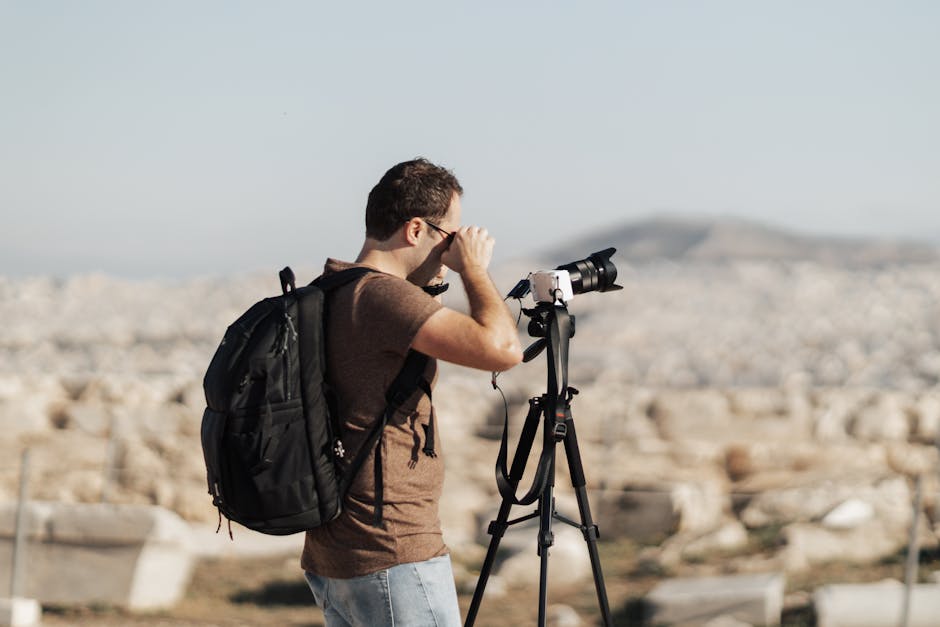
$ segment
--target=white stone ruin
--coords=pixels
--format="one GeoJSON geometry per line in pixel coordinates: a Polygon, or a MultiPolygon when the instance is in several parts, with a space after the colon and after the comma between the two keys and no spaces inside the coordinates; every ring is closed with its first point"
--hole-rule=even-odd
{"type": "MultiPolygon", "coordinates": [[[[191,576],[193,564],[187,524],[173,512],[154,506],[44,502],[33,501],[25,504],[25,552],[20,595],[44,604],[73,604],[106,603],[134,610],[154,610],[173,606],[182,598],[191,576]]],[[[2,503],[0,507],[0,564],[11,564],[14,541],[16,503],[2,503]]],[[[0,567],[0,591],[10,588],[10,571],[0,567]]]]}

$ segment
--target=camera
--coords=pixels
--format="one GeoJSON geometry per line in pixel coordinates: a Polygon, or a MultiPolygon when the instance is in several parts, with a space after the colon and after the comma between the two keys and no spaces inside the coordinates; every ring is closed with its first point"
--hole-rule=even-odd
{"type": "Polygon", "coordinates": [[[570,301],[574,295],[594,291],[602,292],[620,290],[623,286],[616,285],[617,269],[610,257],[616,252],[615,247],[593,253],[586,258],[561,265],[553,270],[543,270],[530,273],[527,279],[521,280],[508,296],[520,298],[531,292],[535,301],[549,303],[570,301]]]}

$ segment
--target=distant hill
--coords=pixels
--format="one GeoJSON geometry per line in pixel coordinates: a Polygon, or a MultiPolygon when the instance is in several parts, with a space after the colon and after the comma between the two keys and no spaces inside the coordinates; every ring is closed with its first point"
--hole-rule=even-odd
{"type": "Polygon", "coordinates": [[[613,246],[618,250],[615,258],[637,263],[666,259],[710,262],[752,259],[756,260],[811,261],[843,267],[865,267],[940,261],[940,248],[929,243],[896,239],[858,238],[844,238],[807,235],[746,220],[733,218],[693,219],[664,217],[644,220],[605,230],[602,234],[592,234],[555,248],[544,258],[572,260],[584,257],[592,252],[613,246]]]}

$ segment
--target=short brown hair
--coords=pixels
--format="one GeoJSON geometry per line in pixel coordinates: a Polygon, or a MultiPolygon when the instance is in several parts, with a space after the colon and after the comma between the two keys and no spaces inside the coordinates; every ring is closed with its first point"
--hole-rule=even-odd
{"type": "Polygon", "coordinates": [[[405,222],[415,217],[426,218],[435,223],[446,215],[454,194],[462,195],[463,189],[452,172],[421,157],[412,160],[400,163],[389,169],[371,191],[368,197],[366,212],[366,236],[381,241],[389,239],[405,222]]]}

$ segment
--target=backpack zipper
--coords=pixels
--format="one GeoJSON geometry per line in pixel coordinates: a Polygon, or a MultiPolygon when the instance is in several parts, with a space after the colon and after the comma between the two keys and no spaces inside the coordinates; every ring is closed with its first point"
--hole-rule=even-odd
{"type": "Polygon", "coordinates": [[[284,332],[284,338],[281,352],[284,356],[287,375],[286,396],[286,400],[291,400],[291,389],[292,375],[290,346],[291,338],[295,341],[298,339],[298,334],[289,313],[285,311],[284,315],[287,323],[284,332]]]}

